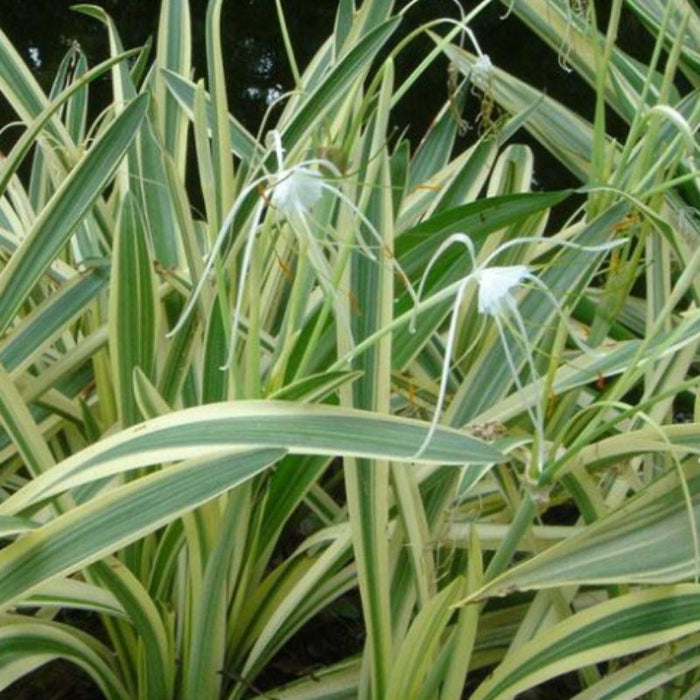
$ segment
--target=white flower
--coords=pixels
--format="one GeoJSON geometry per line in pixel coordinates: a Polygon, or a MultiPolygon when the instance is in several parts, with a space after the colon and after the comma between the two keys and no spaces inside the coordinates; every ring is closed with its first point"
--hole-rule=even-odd
{"type": "Polygon", "coordinates": [[[493,69],[493,65],[488,54],[480,54],[477,58],[472,67],[469,76],[471,81],[474,86],[483,92],[487,92],[490,88],[493,69]]]}
{"type": "Polygon", "coordinates": [[[512,266],[496,266],[479,270],[474,273],[474,279],[478,286],[478,313],[494,316],[504,311],[507,305],[506,300],[510,298],[510,291],[528,277],[529,271],[525,265],[516,265],[512,266]]]}
{"type": "Polygon", "coordinates": [[[319,159],[313,159],[289,168],[285,168],[284,159],[284,152],[279,131],[273,130],[267,134],[268,145],[274,149],[278,164],[278,172],[273,178],[270,200],[272,206],[276,208],[283,217],[290,218],[309,215],[312,209],[321,197],[323,192],[323,180],[319,172],[308,167],[311,164],[324,164],[335,176],[341,176],[334,165],[327,161],[319,159]]]}
{"type": "MultiPolygon", "coordinates": [[[[414,332],[420,297],[429,273],[433,265],[446,249],[454,243],[462,243],[470,255],[471,269],[458,284],[448,330],[443,364],[435,412],[426,436],[414,457],[418,459],[428,446],[436,429],[444,403],[457,330],[458,312],[468,285],[474,282],[478,288],[477,308],[479,314],[491,317],[496,325],[510,372],[517,390],[523,392],[520,374],[509,345],[513,338],[520,338],[531,382],[538,378],[525,324],[518,310],[514,290],[525,282],[530,282],[544,292],[568,327],[568,321],[559,304],[547,286],[523,264],[507,266],[497,266],[489,264],[505,250],[518,245],[542,242],[541,238],[526,237],[510,240],[495,249],[480,265],[476,263],[477,258],[473,243],[466,234],[457,233],[449,236],[438,248],[429,261],[419,287],[411,327],[414,332]],[[508,337],[505,326],[512,327],[515,332],[508,337]]],[[[539,450],[535,457],[536,469],[541,469],[544,455],[544,419],[541,402],[537,401],[533,409],[529,402],[524,405],[534,427],[534,442],[539,450]]],[[[607,244],[588,246],[569,242],[552,240],[555,245],[594,252],[603,252],[626,242],[621,240],[607,244]]],[[[593,352],[591,348],[586,347],[569,327],[570,336],[585,352],[593,352]]]]}
{"type": "Polygon", "coordinates": [[[322,180],[318,172],[312,171],[306,168],[297,168],[281,173],[274,185],[270,199],[272,205],[282,214],[288,218],[308,215],[321,197],[323,192],[322,180]]]}
{"type": "MultiPolygon", "coordinates": [[[[258,230],[268,205],[280,216],[289,222],[291,230],[299,240],[299,247],[307,257],[315,271],[320,285],[329,297],[339,300],[340,294],[332,284],[330,268],[322,249],[322,242],[318,240],[309,226],[308,219],[324,192],[329,192],[351,209],[356,217],[382,246],[384,241],[374,226],[352,201],[335,186],[326,181],[316,168],[322,167],[339,179],[341,174],[335,165],[326,159],[308,159],[290,167],[286,167],[280,132],[273,130],[267,136],[267,146],[275,152],[278,168],[276,173],[263,175],[250,183],[242,190],[225,219],[210,252],[203,272],[175,327],[169,333],[168,338],[178,332],[191,312],[206,282],[225,239],[242,205],[252,193],[265,183],[269,183],[264,196],[260,197],[251,216],[251,223],[246,236],[239,276],[230,345],[227,360],[222,369],[227,369],[232,362],[235,350],[239,323],[242,314],[245,286],[258,230]]],[[[362,238],[358,236],[358,245],[367,257],[376,261],[375,256],[362,238]]],[[[336,312],[349,330],[350,322],[342,304],[338,304],[336,312]]],[[[416,294],[393,257],[391,263],[401,275],[414,299],[416,294]]]]}

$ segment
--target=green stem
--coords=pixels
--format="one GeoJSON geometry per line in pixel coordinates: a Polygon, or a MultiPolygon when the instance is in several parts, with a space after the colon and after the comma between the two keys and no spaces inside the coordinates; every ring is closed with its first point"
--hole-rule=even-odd
{"type": "Polygon", "coordinates": [[[301,89],[301,77],[288,31],[287,25],[282,7],[281,0],[275,0],[278,17],[288,62],[294,79],[295,85],[297,89],[301,89]]]}
{"type": "Polygon", "coordinates": [[[536,512],[536,505],[531,495],[526,491],[514,518],[503,541],[496,551],[485,572],[484,577],[485,582],[490,581],[500,574],[508,565],[516,551],[518,545],[530,527],[536,512]]]}

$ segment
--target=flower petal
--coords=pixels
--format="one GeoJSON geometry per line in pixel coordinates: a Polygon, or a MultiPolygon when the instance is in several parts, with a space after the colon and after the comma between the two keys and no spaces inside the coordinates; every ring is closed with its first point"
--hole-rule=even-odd
{"type": "Polygon", "coordinates": [[[483,92],[487,91],[490,85],[490,81],[493,68],[493,65],[488,54],[480,54],[473,65],[469,76],[473,85],[483,92]]]}
{"type": "Polygon", "coordinates": [[[488,267],[478,271],[475,275],[479,289],[478,298],[478,312],[484,314],[495,315],[501,311],[504,301],[511,289],[519,284],[529,273],[527,266],[523,265],[514,265],[512,266],[500,266],[488,267]]]}
{"type": "Polygon", "coordinates": [[[296,167],[282,172],[277,179],[270,198],[273,205],[283,216],[288,217],[299,214],[304,215],[308,214],[312,208],[322,195],[322,180],[318,173],[303,167],[296,167]]]}

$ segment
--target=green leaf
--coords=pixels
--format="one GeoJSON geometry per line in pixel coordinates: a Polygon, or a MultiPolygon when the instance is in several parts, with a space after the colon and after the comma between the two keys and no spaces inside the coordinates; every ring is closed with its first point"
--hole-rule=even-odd
{"type": "MultiPolygon", "coordinates": [[[[686,75],[696,88],[700,83],[700,20],[697,9],[689,0],[674,0],[674,11],[671,15],[664,39],[667,46],[674,44],[678,39],[680,27],[685,16],[689,16],[688,30],[681,44],[681,62],[684,66],[686,75]]],[[[626,0],[628,4],[650,30],[653,36],[657,35],[662,24],[664,13],[666,8],[664,0],[626,0]]]]}
{"type": "Polygon", "coordinates": [[[112,616],[126,618],[127,614],[115,596],[103,588],[74,578],[63,578],[54,580],[38,589],[21,604],[30,607],[59,607],[80,610],[87,610],[101,613],[112,616]]]}
{"type": "Polygon", "coordinates": [[[265,449],[192,459],[167,469],[136,480],[98,496],[86,504],[74,508],[17,540],[0,551],[0,606],[5,607],[12,602],[22,598],[54,577],[67,574],[90,564],[157,529],[186,512],[248,479],[275,462],[285,454],[283,450],[265,449]]]}
{"type": "Polygon", "coordinates": [[[358,379],[362,373],[358,371],[331,371],[307,376],[284,386],[269,396],[270,399],[290,401],[320,402],[328,396],[336,392],[339,387],[358,379]]]}
{"type": "Polygon", "coordinates": [[[418,697],[431,665],[435,663],[435,658],[441,640],[452,613],[451,606],[456,601],[461,583],[457,578],[428,602],[417,615],[403,639],[392,668],[387,697],[396,698],[414,698],[418,697]]]}
{"type": "Polygon", "coordinates": [[[140,195],[139,199],[153,246],[154,257],[165,268],[176,268],[180,262],[181,250],[179,213],[176,200],[184,186],[180,180],[174,187],[169,174],[170,157],[164,149],[149,121],[141,129],[139,135],[140,158],[139,165],[141,169],[139,184],[140,195]]]}
{"type": "Polygon", "coordinates": [[[214,165],[214,178],[216,185],[215,189],[217,197],[216,215],[210,218],[210,222],[216,230],[220,227],[234,199],[234,173],[231,143],[228,121],[229,110],[226,93],[226,84],[221,37],[221,15],[223,0],[209,0],[207,7],[206,38],[207,60],[207,68],[213,108],[212,112],[214,119],[212,126],[212,157],[214,165]]]}
{"type": "MultiPolygon", "coordinates": [[[[157,64],[161,70],[168,70],[183,76],[189,76],[192,70],[191,61],[191,20],[188,0],[163,0],[160,13],[157,43],[157,64]]],[[[180,175],[184,175],[187,152],[187,118],[181,107],[170,93],[163,80],[163,74],[159,71],[156,75],[156,102],[159,106],[159,129],[164,140],[165,150],[171,155],[180,175]]]]}
{"type": "Polygon", "coordinates": [[[30,292],[108,183],[136,134],[146,112],[148,97],[144,95],[135,99],[103,134],[61,185],[39,216],[32,227],[0,274],[0,333],[6,329],[30,292]]]}
{"type": "MultiPolygon", "coordinates": [[[[392,655],[391,574],[388,537],[390,464],[383,460],[348,459],[343,462],[348,511],[367,638],[365,653],[371,672],[368,685],[373,697],[385,697],[390,676],[392,655]]],[[[392,251],[394,243],[394,223],[389,160],[385,142],[390,111],[389,104],[394,84],[394,64],[390,61],[385,64],[376,114],[364,139],[357,147],[366,153],[378,153],[375,160],[363,157],[367,169],[360,176],[366,190],[359,201],[365,204],[365,213],[381,236],[379,244],[384,250],[392,251]]],[[[393,314],[393,271],[389,265],[379,265],[356,252],[352,257],[349,275],[352,293],[362,314],[352,314],[345,307],[351,320],[353,338],[360,342],[391,322],[393,314]]],[[[390,412],[391,376],[387,370],[391,365],[391,336],[386,336],[358,359],[357,366],[364,374],[355,383],[340,388],[341,405],[350,405],[382,414],[390,412]]],[[[377,244],[366,228],[357,232],[369,247],[377,244]]],[[[338,329],[338,345],[341,350],[350,349],[344,332],[338,329]]]]}
{"type": "MultiPolygon", "coordinates": [[[[109,49],[112,56],[120,55],[124,51],[122,42],[117,29],[110,15],[102,7],[87,4],[74,5],[71,9],[96,19],[104,24],[107,29],[109,42],[109,49]]],[[[127,64],[115,64],[112,74],[113,97],[117,110],[123,102],[134,99],[137,95],[127,64]]]]}
{"type": "Polygon", "coordinates": [[[4,193],[11,177],[17,170],[23,159],[36,144],[37,137],[50,121],[54,114],[60,110],[66,103],[78,98],[89,83],[102,75],[118,63],[127,60],[135,55],[136,50],[131,50],[109,59],[99,64],[75,80],[50,102],[46,104],[42,111],[31,121],[28,127],[13,146],[12,150],[4,161],[0,165],[0,193],[4,193]]]}
{"type": "Polygon", "coordinates": [[[175,659],[172,653],[174,642],[167,618],[139,580],[122,562],[115,558],[110,558],[105,561],[98,562],[89,568],[88,577],[101,585],[98,590],[108,591],[118,603],[139,635],[142,649],[134,649],[134,655],[139,661],[139,686],[138,695],[147,699],[168,698],[172,696],[176,672],[175,659]],[[153,668],[158,668],[158,673],[151,673],[153,668]]]}
{"type": "Polygon", "coordinates": [[[128,700],[130,696],[120,681],[112,667],[109,650],[86,634],[62,624],[23,617],[3,616],[0,620],[0,690],[5,689],[12,682],[37,666],[56,658],[63,658],[76,664],[85,670],[109,700],[115,699],[128,700]]]}
{"type": "MultiPolygon", "coordinates": [[[[194,104],[195,84],[178,74],[166,70],[162,70],[163,79],[168,89],[191,120],[194,118],[194,104]]],[[[259,147],[255,139],[239,121],[229,115],[228,122],[229,136],[234,153],[244,161],[248,163],[252,161],[259,147]]],[[[206,94],[207,122],[210,129],[214,127],[216,116],[210,96],[206,94]]]]}
{"type": "MultiPolygon", "coordinates": [[[[503,595],[509,591],[550,588],[573,585],[676,583],[693,576],[697,567],[690,526],[690,517],[677,472],[673,470],[625,502],[624,506],[588,526],[582,531],[504,573],[473,595],[478,598],[503,595]]],[[[629,445],[626,449],[637,454],[654,448],[666,451],[670,448],[683,449],[692,440],[692,449],[697,454],[700,450],[700,431],[697,426],[671,426],[665,430],[682,429],[683,443],[678,444],[673,432],[669,432],[667,444],[655,432],[643,431],[622,436],[629,445]]],[[[700,475],[687,479],[696,522],[700,516],[700,475]]],[[[589,448],[592,455],[599,447],[593,443],[589,448]]],[[[622,455],[610,455],[617,462],[622,455]]]]}
{"type": "Polygon", "coordinates": [[[29,409],[5,369],[0,364],[0,420],[13,445],[19,453],[30,474],[34,476],[47,471],[54,465],[54,459],[29,409]]]}
{"type": "Polygon", "coordinates": [[[265,579],[255,594],[255,604],[246,614],[243,621],[247,622],[247,639],[243,640],[244,649],[248,640],[253,642],[242,670],[243,677],[251,677],[258,673],[288,639],[307,621],[338,597],[356,585],[356,573],[353,566],[339,567],[348,556],[350,548],[350,535],[349,528],[341,526],[322,531],[308,539],[297,552],[299,556],[285,565],[265,579]],[[325,543],[329,545],[316,552],[312,550],[313,545],[325,543]],[[250,611],[255,614],[249,619],[250,611]]]}
{"type": "MultiPolygon", "coordinates": [[[[353,657],[314,672],[312,676],[303,678],[274,689],[274,697],[280,700],[354,700],[357,696],[361,665],[361,658],[353,657]]],[[[263,700],[261,695],[258,700],[263,700]]]]}
{"type": "MultiPolygon", "coordinates": [[[[480,200],[444,211],[397,235],[395,254],[404,271],[412,278],[421,273],[433,253],[448,236],[456,232],[469,232],[470,238],[478,240],[493,232],[508,226],[522,222],[524,218],[552,207],[560,203],[571,195],[570,189],[557,192],[509,194],[480,200]]],[[[445,255],[451,262],[457,257],[457,251],[452,255],[445,255]]]]}
{"type": "MultiPolygon", "coordinates": [[[[48,100],[32,73],[10,42],[7,36],[0,30],[0,91],[22,120],[28,124],[38,117],[48,105],[48,100]]],[[[55,113],[47,124],[47,130],[53,139],[62,146],[73,146],[67,130],[55,113]]]]}
{"type": "Polygon", "coordinates": [[[0,516],[0,537],[5,538],[33,529],[39,526],[39,524],[28,519],[29,518],[10,516],[0,516]]]}
{"type": "MultiPolygon", "coordinates": [[[[237,401],[181,410],[129,428],[86,449],[65,460],[42,477],[34,480],[0,506],[0,513],[15,514],[28,505],[84,483],[152,464],[179,460],[194,456],[251,446],[279,447],[295,454],[341,455],[411,462],[429,427],[423,422],[358,410],[272,401],[237,401]]],[[[421,462],[440,464],[490,463],[502,460],[501,453],[487,444],[452,429],[440,427],[421,458],[421,462]]]]}
{"type": "Polygon", "coordinates": [[[397,28],[401,18],[395,17],[376,25],[342,57],[340,61],[328,71],[324,78],[304,100],[302,104],[282,131],[283,142],[289,149],[308,135],[339,102],[353,92],[354,87],[363,77],[375,57],[397,28]]]}
{"type": "Polygon", "coordinates": [[[689,700],[693,691],[697,692],[697,684],[689,687],[700,663],[700,635],[695,634],[684,640],[677,641],[663,647],[657,651],[625,665],[616,671],[605,676],[598,682],[593,684],[575,696],[571,700],[634,700],[645,697],[650,697],[651,691],[673,688],[679,690],[690,689],[688,694],[679,696],[689,700]]]}
{"type": "Polygon", "coordinates": [[[107,277],[102,268],[93,268],[67,282],[55,293],[41,305],[35,309],[14,328],[11,333],[0,346],[0,361],[8,371],[13,372],[31,365],[44,350],[46,346],[54,340],[80,315],[84,312],[86,307],[107,285],[107,277]]]}
{"type": "Polygon", "coordinates": [[[171,412],[171,408],[157,389],[139,367],[135,367],[133,375],[133,393],[140,412],[144,419],[148,420],[171,412]]]}
{"type": "Polygon", "coordinates": [[[700,629],[700,586],[693,583],[631,593],[605,602],[578,613],[540,634],[507,657],[472,696],[472,700],[494,700],[509,697],[564,673],[615,657],[636,653],[682,637],[700,629]]]}

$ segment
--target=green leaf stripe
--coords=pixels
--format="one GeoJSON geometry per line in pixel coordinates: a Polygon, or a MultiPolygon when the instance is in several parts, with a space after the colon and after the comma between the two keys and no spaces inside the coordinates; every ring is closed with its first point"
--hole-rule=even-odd
{"type": "MultiPolygon", "coordinates": [[[[30,483],[0,506],[0,513],[15,514],[24,507],[78,485],[119,472],[152,464],[179,460],[242,447],[280,447],[292,453],[353,456],[411,462],[428,428],[426,423],[358,410],[318,405],[302,405],[278,401],[239,401],[186,409],[139,424],[82,451],[30,483]]],[[[438,464],[492,463],[502,461],[501,453],[489,445],[452,429],[440,427],[420,461],[438,464]]]]}

